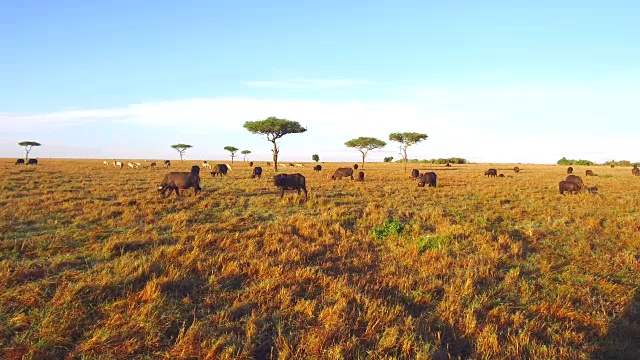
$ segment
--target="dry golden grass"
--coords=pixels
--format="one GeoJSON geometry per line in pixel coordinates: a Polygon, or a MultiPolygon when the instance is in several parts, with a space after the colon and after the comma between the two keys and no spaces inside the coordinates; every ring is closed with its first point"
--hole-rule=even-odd
{"type": "MultiPolygon", "coordinates": [[[[599,188],[599,194],[558,195],[558,182],[565,177],[565,167],[521,165],[521,174],[505,171],[506,177],[489,179],[481,175],[490,165],[439,166],[419,165],[419,169],[437,168],[439,188],[418,188],[398,164],[365,164],[366,182],[330,180],[331,172],[341,164],[323,164],[323,172],[314,174],[309,163],[305,168],[282,168],[283,172],[303,172],[309,189],[309,201],[288,190],[282,200],[272,184],[273,171],[265,166],[263,179],[250,180],[250,167],[239,161],[226,179],[202,175],[203,194],[195,196],[189,189],[182,198],[161,198],[155,189],[167,169],[118,169],[99,160],[41,160],[37,167],[16,166],[7,158],[0,163],[3,178],[0,193],[0,358],[61,358],[312,358],[316,359],[403,358],[431,359],[460,358],[506,359],[521,358],[544,359],[639,358],[640,178],[632,177],[630,168],[591,167],[601,176],[582,179],[599,188]]],[[[196,161],[174,162],[185,171],[196,161]]],[[[576,169],[581,176],[586,167],[576,169]]]]}

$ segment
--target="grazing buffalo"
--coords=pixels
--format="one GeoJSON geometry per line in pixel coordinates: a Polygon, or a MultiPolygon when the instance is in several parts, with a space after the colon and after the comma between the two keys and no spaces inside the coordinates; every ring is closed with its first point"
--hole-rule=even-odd
{"type": "Polygon", "coordinates": [[[353,167],[354,170],[357,170],[359,166],[357,165],[359,164],[354,164],[353,167]]]}
{"type": "Polygon", "coordinates": [[[411,175],[412,179],[414,179],[414,180],[419,178],[420,176],[419,170],[417,169],[413,169],[411,175]]]}
{"type": "Polygon", "coordinates": [[[249,163],[250,168],[251,166],[252,168],[254,164],[251,160],[249,163]]]}
{"type": "Polygon", "coordinates": [[[610,168],[614,168],[615,167],[612,163],[612,165],[610,165],[610,168]]]}
{"type": "Polygon", "coordinates": [[[227,164],[216,164],[211,173],[212,176],[214,176],[221,175],[219,176],[227,175],[229,168],[227,164]]]}
{"type": "Polygon", "coordinates": [[[596,176],[592,170],[586,170],[585,172],[585,176],[596,176]]]}
{"type": "Polygon", "coordinates": [[[290,167],[294,167],[294,164],[292,163],[288,163],[287,166],[290,167]]]}
{"type": "Polygon", "coordinates": [[[449,167],[451,167],[451,165],[452,164],[448,163],[444,166],[449,167]]]}
{"type": "Polygon", "coordinates": [[[164,197],[167,190],[171,193],[172,190],[175,190],[176,196],[180,197],[179,189],[183,189],[194,188],[194,195],[201,191],[200,182],[200,168],[197,166],[192,166],[191,172],[172,172],[166,175],[165,176],[161,184],[159,185],[158,190],[162,195],[164,197]]]}
{"type": "Polygon", "coordinates": [[[428,187],[436,187],[437,183],[437,176],[435,172],[427,172],[420,177],[420,181],[418,182],[418,186],[423,188],[426,184],[428,187]]]}
{"type": "Polygon", "coordinates": [[[636,176],[640,176],[640,169],[636,167],[632,169],[632,175],[636,176]]]}
{"type": "Polygon", "coordinates": [[[365,175],[365,173],[363,171],[359,171],[357,177],[357,181],[364,181],[365,175]]]}
{"type": "Polygon", "coordinates": [[[258,178],[260,179],[262,174],[262,167],[256,166],[258,167],[253,168],[253,171],[251,177],[252,179],[257,177],[258,178]]]}
{"type": "Polygon", "coordinates": [[[322,166],[320,165],[315,165],[313,169],[314,171],[318,172],[322,170],[322,166]]]}
{"type": "Polygon", "coordinates": [[[23,165],[25,164],[25,160],[23,159],[17,159],[15,165],[23,165]]]}
{"type": "Polygon", "coordinates": [[[150,165],[150,168],[156,168],[157,166],[156,162],[152,162],[150,165]]]}
{"type": "Polygon", "coordinates": [[[568,175],[566,179],[565,180],[566,182],[570,182],[574,183],[580,187],[581,189],[586,187],[584,183],[580,177],[575,175],[568,175]]]}
{"type": "Polygon", "coordinates": [[[638,168],[638,166],[639,165],[635,164],[634,163],[633,168],[638,168]]]}
{"type": "Polygon", "coordinates": [[[170,168],[171,167],[171,163],[170,160],[164,160],[164,165],[165,163],[166,168],[170,168]]]}
{"type": "Polygon", "coordinates": [[[567,192],[571,194],[574,194],[582,191],[583,189],[581,186],[573,182],[566,181],[563,181],[559,182],[559,190],[560,194],[565,194],[563,193],[567,192]]]}
{"type": "Polygon", "coordinates": [[[490,177],[497,177],[498,174],[496,169],[493,168],[489,168],[484,174],[485,176],[490,177]]]}
{"type": "Polygon", "coordinates": [[[28,165],[36,165],[38,164],[38,160],[36,159],[28,159],[27,163],[25,164],[28,165]]]}
{"type": "Polygon", "coordinates": [[[519,173],[520,172],[520,168],[517,166],[515,166],[513,170],[514,170],[515,173],[519,173]]]}
{"type": "Polygon", "coordinates": [[[202,165],[201,163],[202,168],[212,169],[210,168],[212,168],[210,164],[206,161],[203,161],[202,165]]]}
{"type": "Polygon", "coordinates": [[[499,174],[498,177],[503,178],[506,176],[503,174],[499,174]]]}
{"type": "Polygon", "coordinates": [[[284,190],[297,190],[299,195],[302,189],[305,193],[305,198],[308,198],[308,194],[306,188],[305,177],[299,173],[294,174],[279,174],[274,176],[274,185],[281,189],[281,199],[284,195],[284,190]]]}
{"type": "Polygon", "coordinates": [[[567,170],[567,174],[572,174],[574,169],[572,168],[574,167],[568,167],[567,170]]]}
{"type": "Polygon", "coordinates": [[[349,168],[337,168],[332,177],[333,180],[337,179],[341,179],[343,177],[350,177],[352,181],[353,179],[353,169],[349,168]]]}

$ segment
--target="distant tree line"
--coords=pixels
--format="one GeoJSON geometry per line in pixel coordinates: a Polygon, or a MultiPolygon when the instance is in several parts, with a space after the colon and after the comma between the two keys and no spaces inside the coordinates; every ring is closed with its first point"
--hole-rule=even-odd
{"type": "MultiPolygon", "coordinates": [[[[567,159],[564,157],[556,162],[559,165],[588,165],[586,166],[599,165],[594,162],[589,160],[581,160],[567,159]]],[[[612,165],[616,166],[627,167],[635,165],[640,163],[633,163],[627,160],[622,160],[618,161],[613,160],[607,161],[601,164],[602,165],[608,166],[612,165]]]]}
{"type": "MultiPolygon", "coordinates": [[[[468,164],[469,162],[467,159],[455,157],[450,158],[427,159],[420,160],[418,159],[409,159],[408,162],[411,163],[421,163],[442,164],[448,164],[446,163],[455,164],[468,164]]],[[[401,159],[400,160],[396,160],[396,162],[402,162],[405,160],[401,159]]]]}

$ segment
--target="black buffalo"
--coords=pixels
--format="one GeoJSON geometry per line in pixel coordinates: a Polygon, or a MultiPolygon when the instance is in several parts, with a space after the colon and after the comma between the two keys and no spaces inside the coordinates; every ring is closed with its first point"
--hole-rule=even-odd
{"type": "Polygon", "coordinates": [[[640,176],[640,169],[636,167],[632,169],[632,175],[636,176],[640,176]]]}
{"type": "Polygon", "coordinates": [[[506,176],[503,174],[499,174],[499,176],[497,177],[503,178],[506,176]]]}
{"type": "Polygon", "coordinates": [[[365,173],[363,171],[359,171],[357,177],[357,181],[364,181],[365,175],[365,173]]]}
{"type": "Polygon", "coordinates": [[[249,166],[252,167],[253,167],[254,163],[251,161],[250,163],[249,161],[249,166]]]}
{"type": "Polygon", "coordinates": [[[299,173],[294,174],[279,174],[274,176],[274,185],[281,190],[281,199],[284,195],[284,190],[297,190],[299,195],[302,189],[305,193],[305,198],[308,198],[308,195],[306,187],[305,177],[299,173]]]}
{"type": "Polygon", "coordinates": [[[595,176],[594,172],[591,170],[586,170],[585,172],[585,176],[595,176]]]}
{"type": "Polygon", "coordinates": [[[170,160],[164,160],[164,165],[165,163],[166,168],[170,168],[171,167],[171,163],[170,160]]]}
{"type": "Polygon", "coordinates": [[[349,168],[337,168],[332,176],[332,179],[340,179],[343,177],[350,177],[352,181],[353,179],[353,169],[349,168]]]}
{"type": "Polygon", "coordinates": [[[574,169],[572,168],[574,167],[568,167],[567,170],[567,174],[572,174],[574,169]]]}
{"type": "Polygon", "coordinates": [[[520,172],[520,168],[517,166],[515,166],[513,170],[514,170],[515,173],[519,173],[520,172]]]}
{"type": "Polygon", "coordinates": [[[163,198],[167,190],[171,193],[172,190],[175,190],[176,196],[180,197],[179,189],[184,189],[193,188],[195,194],[202,190],[200,186],[200,168],[197,166],[192,166],[191,172],[172,172],[166,175],[157,190],[162,194],[163,198]]]}
{"type": "Polygon", "coordinates": [[[358,164],[354,164],[353,167],[354,170],[357,170],[359,168],[358,164]]]}
{"type": "Polygon", "coordinates": [[[485,176],[492,177],[497,177],[498,174],[496,169],[492,168],[489,168],[484,174],[485,176]]]}
{"type": "Polygon", "coordinates": [[[451,165],[452,164],[448,163],[444,166],[449,167],[451,167],[451,165]]]}
{"type": "Polygon", "coordinates": [[[586,188],[585,184],[584,183],[580,177],[575,175],[568,175],[565,180],[567,182],[569,182],[574,183],[580,187],[580,189],[586,188]]]}
{"type": "Polygon", "coordinates": [[[212,176],[216,176],[218,175],[220,176],[227,175],[228,170],[228,166],[225,164],[216,164],[212,172],[211,173],[212,176]]]}
{"type": "Polygon", "coordinates": [[[38,164],[38,160],[36,159],[29,159],[26,164],[27,165],[36,165],[38,164]]]}
{"type": "Polygon", "coordinates": [[[24,159],[17,159],[15,165],[24,165],[25,163],[24,159]]]}
{"type": "Polygon", "coordinates": [[[156,162],[152,162],[150,165],[151,168],[156,168],[157,166],[156,162]]]}
{"type": "Polygon", "coordinates": [[[567,181],[563,181],[559,182],[559,190],[560,194],[565,194],[563,193],[567,192],[571,194],[574,194],[582,191],[583,189],[581,186],[573,182],[567,181]]]}
{"type": "Polygon", "coordinates": [[[318,172],[322,170],[322,166],[320,165],[315,165],[313,168],[314,171],[318,172]]]}
{"type": "Polygon", "coordinates": [[[262,167],[257,166],[253,168],[253,172],[251,176],[252,179],[257,177],[258,178],[260,179],[262,174],[262,167]]]}
{"type": "Polygon", "coordinates": [[[411,176],[414,180],[419,178],[420,176],[419,170],[417,169],[413,169],[412,172],[411,176]]]}
{"type": "Polygon", "coordinates": [[[418,186],[423,188],[426,184],[428,187],[436,187],[437,183],[437,176],[435,172],[427,172],[420,177],[420,181],[418,182],[418,186]]]}

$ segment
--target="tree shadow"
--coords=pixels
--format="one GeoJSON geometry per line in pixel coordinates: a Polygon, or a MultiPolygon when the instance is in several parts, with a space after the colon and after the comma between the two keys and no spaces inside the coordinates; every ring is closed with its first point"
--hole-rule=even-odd
{"type": "Polygon", "coordinates": [[[592,354],[592,359],[640,359],[640,291],[637,291],[633,300],[627,307],[620,317],[610,324],[606,336],[599,341],[598,350],[592,354]]]}

